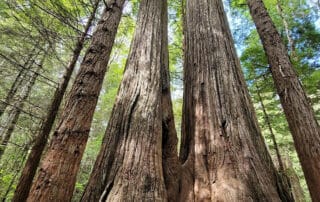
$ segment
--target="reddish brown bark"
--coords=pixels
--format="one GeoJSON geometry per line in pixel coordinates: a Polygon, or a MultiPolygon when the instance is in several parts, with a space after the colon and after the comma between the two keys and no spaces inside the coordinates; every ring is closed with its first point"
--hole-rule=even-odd
{"type": "Polygon", "coordinates": [[[184,93],[182,135],[180,158],[183,164],[181,182],[180,201],[284,201],[288,200],[282,186],[278,180],[275,169],[262,137],[237,56],[221,0],[186,0],[185,27],[185,53],[184,76],[184,93]]]}
{"type": "Polygon", "coordinates": [[[277,91],[288,122],[291,133],[293,137],[296,149],[303,169],[311,196],[314,201],[320,201],[320,135],[320,128],[308,99],[290,60],[286,49],[262,1],[260,0],[247,0],[251,15],[255,23],[262,42],[270,65],[272,74],[277,91]]]}
{"type": "Polygon", "coordinates": [[[83,48],[84,43],[87,35],[94,19],[96,11],[98,7],[99,2],[100,1],[96,0],[91,14],[85,27],[84,31],[79,38],[76,44],[74,49],[72,58],[68,66],[65,71],[64,75],[61,82],[59,86],[56,90],[48,112],[46,118],[41,127],[34,144],[29,155],[24,167],[18,183],[13,197],[12,202],[21,202],[26,200],[28,196],[34,176],[36,172],[38,166],[48,138],[56,117],[64,95],[80,54],[83,48]]]}
{"type": "Polygon", "coordinates": [[[92,37],[92,41],[81,64],[79,72],[72,87],[61,117],[60,121],[55,131],[47,153],[45,156],[38,175],[32,187],[27,201],[70,201],[72,196],[76,180],[76,176],[89,134],[91,123],[107,66],[110,54],[122,13],[123,4],[123,0],[115,1],[112,0],[105,3],[107,7],[105,10],[92,37]]]}
{"type": "MultiPolygon", "coordinates": [[[[81,201],[167,201],[167,196],[165,184],[163,177],[162,160],[162,155],[166,157],[170,156],[172,151],[165,149],[169,153],[162,154],[162,134],[170,135],[169,132],[162,130],[163,124],[169,131],[172,126],[171,112],[165,117],[162,106],[162,98],[167,99],[168,93],[163,97],[162,92],[168,91],[168,80],[164,81],[161,80],[164,72],[167,72],[168,56],[162,51],[167,51],[167,45],[163,35],[166,34],[163,30],[165,21],[163,19],[163,10],[166,6],[166,0],[141,0],[136,29],[124,75],[105,135],[102,146],[89,181],[81,201]],[[164,82],[166,87],[161,88],[164,82]]],[[[168,181],[166,185],[174,190],[175,182],[168,181]]],[[[165,172],[169,170],[165,167],[165,172]]],[[[164,105],[171,105],[167,103],[164,105]]]]}

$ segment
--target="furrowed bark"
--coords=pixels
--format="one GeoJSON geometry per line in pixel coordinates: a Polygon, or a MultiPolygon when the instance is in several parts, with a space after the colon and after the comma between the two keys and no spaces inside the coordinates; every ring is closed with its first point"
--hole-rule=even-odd
{"type": "Polygon", "coordinates": [[[117,30],[121,17],[124,1],[111,0],[106,2],[106,8],[93,35],[91,43],[81,64],[80,68],[70,92],[59,123],[54,133],[53,137],[43,161],[38,175],[32,187],[27,201],[71,201],[77,174],[88,137],[94,112],[104,77],[117,30]]]}
{"type": "Polygon", "coordinates": [[[90,16],[83,32],[76,43],[72,58],[68,66],[65,70],[64,75],[61,82],[59,86],[56,90],[48,112],[46,118],[41,127],[34,144],[29,155],[24,167],[18,183],[13,197],[12,202],[17,202],[26,201],[31,187],[32,182],[34,177],[49,136],[51,130],[53,125],[65,93],[72,74],[76,65],[78,59],[83,48],[85,41],[87,35],[94,19],[99,4],[98,0],[96,1],[93,7],[93,10],[90,16]]]}
{"type": "Polygon", "coordinates": [[[163,52],[167,45],[163,42],[164,37],[162,12],[163,8],[166,4],[166,0],[141,0],[136,29],[134,36],[124,75],[112,113],[110,118],[101,149],[81,201],[85,202],[90,201],[167,201],[167,197],[162,168],[162,108],[161,104],[162,92],[162,85],[161,74],[166,64],[163,52]]]}
{"type": "Polygon", "coordinates": [[[208,1],[204,0],[187,0],[186,5],[185,26],[184,98],[183,109],[182,136],[180,158],[183,164],[181,182],[180,201],[288,201],[277,177],[276,171],[264,142],[249,95],[239,61],[237,57],[221,0],[208,1]]]}
{"type": "Polygon", "coordinates": [[[272,21],[262,1],[260,0],[247,0],[251,15],[255,23],[263,45],[270,65],[272,74],[277,91],[288,122],[291,133],[293,137],[298,156],[302,166],[309,190],[313,201],[320,201],[320,135],[320,128],[306,94],[289,58],[286,48],[281,40],[281,38],[272,21]]]}

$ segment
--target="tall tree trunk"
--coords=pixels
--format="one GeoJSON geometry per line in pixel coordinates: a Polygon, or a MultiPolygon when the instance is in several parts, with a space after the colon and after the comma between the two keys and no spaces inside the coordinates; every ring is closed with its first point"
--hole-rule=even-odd
{"type": "Polygon", "coordinates": [[[56,117],[64,95],[80,54],[83,48],[85,40],[94,19],[99,4],[99,0],[96,0],[91,14],[88,20],[83,33],[82,33],[77,42],[74,49],[72,58],[68,66],[65,70],[63,78],[59,86],[56,90],[48,112],[46,118],[41,127],[27,160],[21,175],[13,197],[12,202],[17,202],[26,201],[31,187],[32,182],[41,158],[41,156],[46,145],[48,138],[56,117]]]}
{"type": "Polygon", "coordinates": [[[102,85],[117,30],[121,17],[124,0],[110,0],[106,2],[106,8],[94,34],[93,35],[91,44],[86,53],[84,59],[81,64],[79,72],[72,87],[61,117],[43,161],[37,177],[32,187],[27,201],[71,201],[77,174],[88,137],[94,112],[102,85]]]}
{"type": "Polygon", "coordinates": [[[308,99],[295,71],[291,63],[286,49],[262,1],[263,0],[247,0],[251,15],[255,23],[269,61],[273,78],[284,110],[295,145],[306,179],[311,196],[314,201],[320,201],[320,148],[320,128],[308,99]]]}
{"type": "Polygon", "coordinates": [[[185,29],[185,53],[184,76],[184,95],[182,129],[182,137],[180,159],[183,164],[181,182],[180,201],[288,201],[290,197],[284,190],[277,177],[276,171],[273,164],[260,131],[241,68],[235,50],[231,34],[223,7],[222,0],[187,0],[186,4],[185,29]]]}
{"type": "Polygon", "coordinates": [[[162,109],[162,161],[163,172],[168,201],[176,202],[178,200],[179,186],[180,175],[181,167],[178,157],[177,145],[178,141],[177,134],[175,126],[174,118],[173,109],[171,98],[170,85],[169,62],[168,49],[168,32],[167,28],[168,24],[167,5],[167,1],[164,1],[164,8],[162,13],[163,17],[163,21],[162,24],[163,28],[162,41],[163,46],[162,50],[161,69],[162,93],[161,103],[162,109]]]}
{"type": "Polygon", "coordinates": [[[38,72],[41,66],[41,65],[37,67],[37,70],[30,75],[30,81],[24,86],[18,99],[13,105],[10,110],[6,119],[6,127],[1,130],[0,133],[1,140],[0,147],[0,161],[4,153],[8,143],[14,130],[20,115],[22,109],[28,96],[29,96],[32,89],[38,76],[38,72]]]}
{"type": "MultiPolygon", "coordinates": [[[[163,123],[162,98],[162,83],[167,83],[167,81],[162,81],[162,74],[168,63],[166,53],[162,52],[167,50],[167,45],[163,35],[165,34],[164,29],[163,10],[166,9],[166,0],[141,0],[136,29],[124,75],[112,113],[110,118],[101,149],[81,201],[85,202],[90,201],[167,201],[167,195],[163,176],[162,163],[162,124],[167,124],[172,122],[167,120],[163,123]]],[[[170,181],[167,185],[171,186],[170,181]]]]}

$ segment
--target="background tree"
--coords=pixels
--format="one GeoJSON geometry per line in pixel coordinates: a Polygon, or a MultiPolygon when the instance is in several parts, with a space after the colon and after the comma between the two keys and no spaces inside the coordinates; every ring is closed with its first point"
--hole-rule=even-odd
{"type": "Polygon", "coordinates": [[[255,1],[248,0],[247,2],[253,19],[255,23],[267,56],[271,71],[280,100],[286,116],[291,133],[292,133],[296,148],[305,176],[313,200],[320,200],[320,195],[318,191],[320,188],[320,154],[317,148],[320,144],[320,129],[312,108],[290,60],[286,49],[263,3],[261,0],[255,1]]]}
{"type": "Polygon", "coordinates": [[[17,186],[15,192],[15,194],[12,201],[24,201],[27,199],[31,186],[33,179],[40,161],[41,156],[46,145],[48,138],[56,117],[64,95],[81,52],[84,46],[85,41],[91,27],[93,23],[95,16],[97,10],[100,2],[96,0],[93,6],[93,8],[88,20],[87,24],[85,25],[83,33],[81,33],[73,51],[72,57],[63,75],[62,81],[61,81],[59,86],[56,90],[53,97],[51,105],[49,106],[49,110],[36,138],[35,142],[30,153],[26,162],[17,186]]]}
{"type": "Polygon", "coordinates": [[[111,1],[106,4],[104,12],[93,35],[92,41],[85,55],[73,85],[71,89],[58,125],[55,131],[47,152],[42,163],[39,173],[32,187],[27,201],[44,200],[51,200],[53,197],[56,200],[67,201],[71,200],[81,159],[85,148],[89,133],[94,112],[102,85],[108,62],[121,16],[124,1],[115,2],[111,1]]]}
{"type": "MultiPolygon", "coordinates": [[[[20,108],[21,113],[15,125],[15,129],[12,134],[5,153],[0,164],[0,193],[6,193],[1,190],[8,190],[7,196],[9,200],[15,187],[16,181],[19,177],[21,166],[17,169],[12,159],[18,158],[29,151],[24,148],[30,148],[41,123],[46,113],[46,109],[52,101],[47,97],[51,97],[53,92],[58,85],[58,80],[68,60],[66,56],[70,54],[77,35],[83,24],[80,19],[89,12],[83,5],[85,1],[79,1],[76,3],[65,2],[59,4],[51,1],[42,2],[36,1],[1,1],[1,21],[0,25],[1,39],[2,43],[0,44],[1,76],[7,79],[1,79],[0,92],[0,98],[3,102],[8,94],[10,88],[16,78],[20,78],[23,87],[31,79],[30,75],[34,72],[39,63],[41,57],[46,53],[46,58],[43,62],[42,69],[37,72],[37,78],[31,92],[23,104],[23,108],[20,108]],[[29,59],[35,62],[31,69],[25,67],[26,63],[29,59]],[[65,21],[69,21],[73,26],[66,26],[65,21]],[[63,15],[63,21],[56,17],[63,15]],[[48,15],[49,9],[53,15],[48,15]],[[7,189],[11,183],[14,185],[7,189]],[[77,12],[76,17],[72,15],[77,12]],[[20,72],[24,73],[19,77],[20,72]],[[15,180],[11,181],[15,175],[15,180]],[[17,171],[18,175],[14,171],[17,171]]],[[[14,99],[7,104],[12,105],[16,100],[14,99]]]]}
{"type": "MultiPolygon", "coordinates": [[[[241,18],[243,21],[231,21],[233,29],[233,35],[235,36],[238,50],[241,55],[241,59],[251,96],[253,99],[263,134],[270,149],[271,153],[275,158],[276,154],[268,127],[262,118],[263,114],[262,108],[257,95],[256,84],[260,85],[260,93],[267,111],[269,115],[271,124],[278,144],[281,156],[286,160],[289,155],[293,168],[285,171],[289,178],[294,177],[295,173],[299,175],[299,180],[303,188],[306,202],[310,200],[303,173],[293,143],[292,137],[288,128],[288,125],[280,105],[280,101],[275,89],[267,60],[257,32],[250,18],[245,1],[232,1],[231,8],[231,15],[235,18],[241,18]],[[241,29],[245,25],[247,29],[241,29]]],[[[283,0],[279,1],[267,0],[263,2],[265,3],[272,19],[281,35],[283,43],[287,44],[288,50],[290,50],[286,29],[277,8],[277,4],[281,4],[283,16],[288,25],[289,33],[295,48],[295,61],[291,59],[292,63],[302,82],[314,109],[318,120],[319,120],[319,64],[317,60],[319,53],[319,29],[314,25],[317,20],[317,10],[314,10],[313,5],[305,1],[297,1],[293,0],[289,1],[283,0]]],[[[278,161],[274,158],[276,166],[278,161]]]]}

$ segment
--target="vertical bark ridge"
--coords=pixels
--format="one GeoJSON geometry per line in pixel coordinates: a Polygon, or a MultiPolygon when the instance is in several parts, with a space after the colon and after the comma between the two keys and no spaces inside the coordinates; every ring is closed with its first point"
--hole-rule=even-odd
{"type": "Polygon", "coordinates": [[[281,40],[281,38],[272,21],[262,1],[260,0],[247,0],[251,15],[255,23],[263,45],[270,65],[271,71],[277,91],[289,125],[290,130],[294,140],[296,150],[303,169],[311,196],[314,201],[320,201],[320,147],[320,128],[306,94],[289,58],[286,48],[281,40]]]}
{"type": "Polygon", "coordinates": [[[204,0],[199,1],[187,0],[185,22],[185,47],[186,45],[184,72],[184,95],[181,154],[180,159],[183,163],[181,183],[180,201],[250,201],[261,200],[280,201],[281,193],[278,192],[278,181],[274,167],[263,140],[240,66],[235,50],[231,34],[221,0],[208,1],[204,0]]]}
{"type": "Polygon", "coordinates": [[[162,11],[166,1],[152,0],[142,0],[140,3],[137,25],[127,62],[123,78],[105,135],[100,152],[81,201],[167,201],[166,189],[163,177],[162,162],[162,105],[161,107],[162,89],[161,72],[165,67],[162,61],[164,60],[163,50],[166,45],[163,40],[164,38],[162,11]]]}
{"type": "Polygon", "coordinates": [[[106,7],[102,16],[93,35],[91,43],[81,64],[79,72],[72,87],[59,122],[54,133],[46,155],[45,156],[37,177],[32,187],[27,201],[69,201],[71,200],[76,180],[76,176],[88,137],[94,112],[102,85],[103,80],[119,23],[121,18],[124,0],[110,0],[106,2],[106,7]]]}

